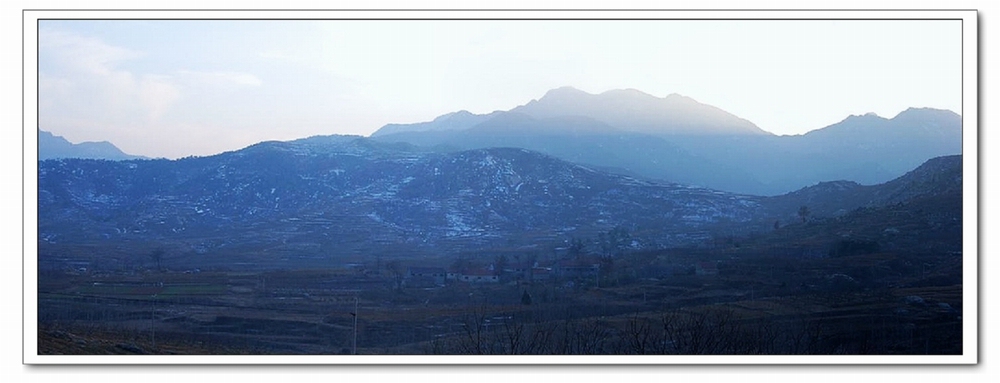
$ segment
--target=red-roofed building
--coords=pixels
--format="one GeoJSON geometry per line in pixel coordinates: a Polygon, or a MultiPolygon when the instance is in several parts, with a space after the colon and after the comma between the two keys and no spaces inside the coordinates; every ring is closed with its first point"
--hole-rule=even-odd
{"type": "Polygon", "coordinates": [[[493,271],[486,269],[472,269],[461,272],[458,276],[458,280],[473,283],[494,283],[499,282],[499,276],[493,271]]]}
{"type": "Polygon", "coordinates": [[[447,272],[444,268],[438,267],[411,267],[408,269],[407,280],[407,285],[415,287],[421,287],[444,286],[446,281],[447,272]]]}

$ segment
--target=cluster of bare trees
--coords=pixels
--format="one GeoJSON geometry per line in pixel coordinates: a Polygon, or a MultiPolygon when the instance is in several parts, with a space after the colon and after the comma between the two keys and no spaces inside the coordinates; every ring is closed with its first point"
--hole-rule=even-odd
{"type": "MultiPolygon", "coordinates": [[[[554,320],[544,319],[535,313],[523,313],[519,315],[489,315],[480,310],[466,317],[459,336],[434,341],[432,352],[438,354],[519,355],[788,355],[871,353],[876,350],[869,347],[872,339],[834,339],[829,332],[834,324],[814,319],[743,318],[734,310],[721,307],[717,310],[696,312],[683,310],[654,315],[637,314],[609,317],[566,318],[554,320]]],[[[881,347],[882,352],[890,351],[881,347]]]]}
{"type": "Polygon", "coordinates": [[[523,355],[568,354],[578,355],[595,354],[606,354],[613,334],[610,327],[603,320],[595,318],[554,320],[534,320],[512,316],[488,316],[482,310],[467,316],[462,326],[461,335],[444,344],[437,344],[438,353],[453,354],[497,355],[523,355]]]}

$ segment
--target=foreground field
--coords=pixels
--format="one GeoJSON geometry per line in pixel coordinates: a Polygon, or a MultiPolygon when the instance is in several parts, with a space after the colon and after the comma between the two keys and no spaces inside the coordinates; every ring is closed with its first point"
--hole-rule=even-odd
{"type": "MultiPolygon", "coordinates": [[[[852,257],[804,259],[733,256],[714,273],[676,273],[656,278],[635,272],[624,260],[618,264],[618,273],[596,281],[557,279],[527,283],[476,284],[454,281],[436,287],[398,287],[389,273],[365,273],[345,268],[270,271],[158,272],[126,273],[51,272],[39,276],[39,354],[179,354],[196,355],[283,354],[287,355],[368,354],[724,354],[728,355],[883,354],[960,354],[962,350],[962,293],[960,256],[870,254],[852,257]]],[[[685,259],[674,254],[646,254],[632,258],[648,269],[664,258],[684,265],[685,259]]]]}

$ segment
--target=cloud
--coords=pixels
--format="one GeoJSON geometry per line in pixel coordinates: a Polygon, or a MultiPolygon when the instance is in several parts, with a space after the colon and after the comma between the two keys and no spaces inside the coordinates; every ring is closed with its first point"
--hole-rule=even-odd
{"type": "Polygon", "coordinates": [[[220,71],[196,71],[182,70],[177,73],[191,80],[210,85],[224,85],[257,86],[261,86],[262,82],[259,78],[252,74],[242,72],[220,71]]]}
{"type": "Polygon", "coordinates": [[[111,75],[118,63],[142,57],[142,53],[124,48],[110,45],[100,40],[62,31],[42,28],[39,32],[39,42],[40,64],[53,71],[67,73],[100,76],[111,75]]]}
{"type": "MultiPolygon", "coordinates": [[[[52,29],[42,29],[39,34],[39,80],[40,120],[48,120],[55,117],[86,118],[107,126],[119,125],[123,122],[136,120],[155,121],[162,117],[181,96],[181,92],[170,76],[140,73],[126,68],[129,63],[146,55],[141,52],[108,44],[98,39],[52,29]]],[[[107,139],[112,137],[94,137],[94,139],[107,139]]]]}
{"type": "MultiPolygon", "coordinates": [[[[242,89],[262,86],[263,82],[254,74],[237,71],[208,71],[177,69],[150,69],[149,64],[159,61],[153,54],[110,44],[103,40],[68,31],[42,27],[39,32],[39,128],[55,132],[82,141],[110,141],[135,153],[152,155],[165,142],[153,129],[162,130],[171,134],[190,122],[192,115],[176,113],[181,105],[206,105],[223,98],[217,97],[242,89]],[[159,138],[156,143],[148,140],[154,136],[159,138]]],[[[200,135],[192,130],[193,137],[200,135]]]]}
{"type": "Polygon", "coordinates": [[[145,76],[139,84],[138,89],[138,97],[139,101],[146,109],[148,119],[152,121],[159,120],[174,103],[181,97],[181,93],[177,87],[171,83],[169,77],[161,76],[145,76]]]}

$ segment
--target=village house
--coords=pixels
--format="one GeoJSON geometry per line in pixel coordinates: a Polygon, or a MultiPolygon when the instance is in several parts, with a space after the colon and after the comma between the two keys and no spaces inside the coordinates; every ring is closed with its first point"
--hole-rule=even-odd
{"type": "Polygon", "coordinates": [[[499,276],[493,271],[486,269],[472,269],[461,272],[457,279],[461,281],[473,283],[494,283],[499,282],[499,276]]]}
{"type": "Polygon", "coordinates": [[[448,273],[443,267],[409,267],[408,270],[405,282],[407,286],[414,287],[425,287],[444,286],[447,279],[448,273]]]}
{"type": "Polygon", "coordinates": [[[504,268],[503,272],[508,279],[518,281],[529,281],[533,279],[533,271],[538,265],[538,263],[533,261],[520,261],[512,264],[504,268]]]}
{"type": "Polygon", "coordinates": [[[564,259],[557,262],[554,266],[553,270],[558,277],[563,278],[592,278],[597,276],[600,271],[600,261],[596,259],[584,258],[576,258],[574,259],[564,259]]]}

